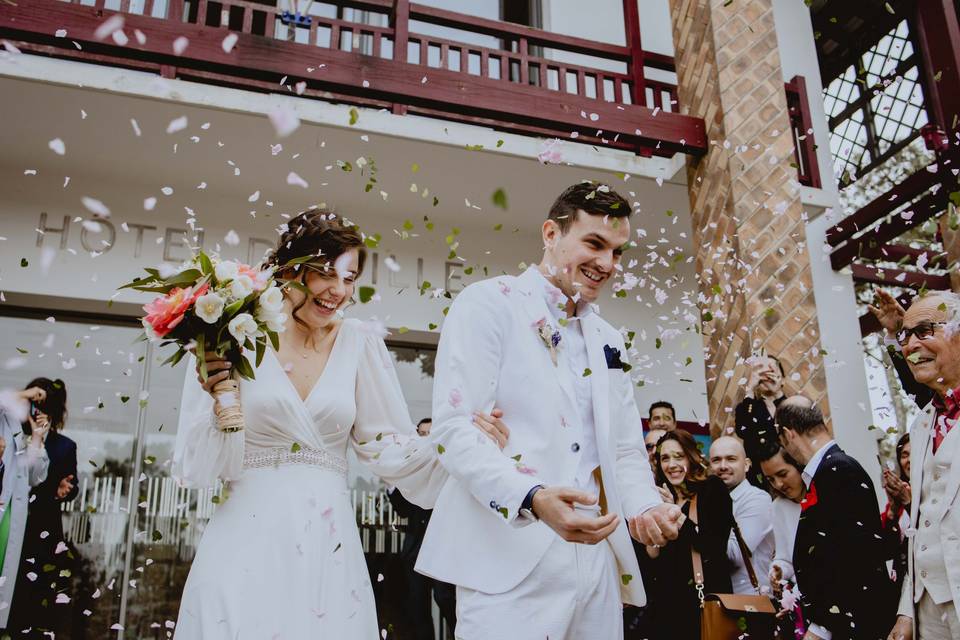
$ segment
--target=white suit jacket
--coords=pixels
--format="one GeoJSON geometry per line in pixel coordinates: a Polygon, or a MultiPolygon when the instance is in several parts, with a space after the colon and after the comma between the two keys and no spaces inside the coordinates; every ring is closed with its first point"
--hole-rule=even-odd
{"type": "MultiPolygon", "coordinates": [[[[458,295],[445,320],[436,360],[431,438],[450,476],[437,500],[415,569],[419,572],[443,581],[488,593],[503,593],[513,588],[531,573],[557,534],[542,522],[529,522],[517,513],[530,488],[538,484],[573,487],[580,455],[565,421],[578,414],[574,389],[563,380],[535,326],[539,319],[552,319],[544,294],[542,276],[530,269],[520,277],[501,276],[470,285],[458,295]],[[509,442],[503,451],[471,424],[473,410],[489,412],[495,407],[501,408],[510,431],[509,442]]],[[[626,363],[626,351],[621,334],[594,312],[583,317],[583,331],[589,363],[596,436],[604,490],[609,511],[631,518],[660,503],[645,449],[630,376],[620,368],[609,369],[604,347],[617,349],[626,363]]],[[[642,606],[646,596],[625,521],[608,538],[618,563],[624,602],[642,606]]]]}
{"type": "MultiPolygon", "coordinates": [[[[960,463],[953,461],[945,495],[938,498],[946,503],[943,508],[940,525],[940,545],[944,555],[948,581],[955,602],[960,602],[960,498],[960,463]]],[[[936,412],[931,403],[915,421],[910,431],[911,437],[911,465],[910,482],[912,497],[910,516],[910,527],[916,531],[919,517],[923,467],[933,433],[936,412]]],[[[915,536],[908,535],[908,573],[903,583],[898,614],[910,616],[916,625],[913,594],[914,552],[915,536]]]]}

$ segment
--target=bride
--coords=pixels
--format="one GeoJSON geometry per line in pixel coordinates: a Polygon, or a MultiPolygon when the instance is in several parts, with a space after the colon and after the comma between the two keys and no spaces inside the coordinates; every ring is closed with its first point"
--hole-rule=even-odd
{"type": "MultiPolygon", "coordinates": [[[[188,376],[185,386],[173,463],[173,475],[189,487],[210,487],[219,478],[229,482],[222,501],[206,528],[184,588],[176,630],[177,640],[214,640],[340,638],[375,640],[380,637],[374,599],[346,482],[348,445],[383,480],[398,487],[406,499],[430,508],[447,476],[427,442],[416,437],[392,362],[381,336],[358,320],[338,319],[338,312],[349,304],[366,257],[361,235],[333,214],[312,210],[292,218],[266,264],[277,267],[310,255],[316,258],[276,273],[277,278],[299,283],[285,289],[287,320],[278,351],[268,350],[252,381],[242,380],[240,394],[246,429],[226,434],[214,427],[212,386],[230,375],[229,363],[207,353],[209,378],[201,385],[188,376]]],[[[504,445],[506,428],[497,417],[479,414],[476,427],[504,445]]]]}

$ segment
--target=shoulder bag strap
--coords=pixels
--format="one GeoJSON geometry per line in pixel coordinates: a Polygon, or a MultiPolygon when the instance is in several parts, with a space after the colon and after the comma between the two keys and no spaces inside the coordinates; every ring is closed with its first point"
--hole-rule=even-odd
{"type": "Polygon", "coordinates": [[[758,579],[751,561],[752,554],[744,540],[736,519],[732,517],[732,528],[739,546],[744,563],[746,569],[752,585],[760,596],[760,588],[758,579]]]}
{"type": "MultiPolygon", "coordinates": [[[[691,542],[691,549],[694,583],[701,609],[704,605],[704,580],[703,567],[701,554],[691,542]]],[[[699,524],[699,519],[697,513],[697,495],[693,494],[690,503],[689,516],[695,523],[699,524]]]]}

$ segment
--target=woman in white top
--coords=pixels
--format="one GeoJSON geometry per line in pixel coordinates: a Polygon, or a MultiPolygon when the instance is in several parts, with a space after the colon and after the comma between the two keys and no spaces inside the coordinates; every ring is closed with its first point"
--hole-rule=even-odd
{"type": "MultiPolygon", "coordinates": [[[[769,576],[771,587],[775,596],[782,604],[789,601],[783,597],[785,592],[795,591],[793,560],[794,547],[798,525],[802,509],[801,503],[806,495],[806,486],[803,481],[801,467],[785,450],[779,449],[769,457],[761,460],[760,466],[763,473],[776,495],[772,506],[775,553],[769,576]]],[[[785,607],[786,611],[781,612],[781,617],[787,613],[797,613],[792,634],[799,638],[804,637],[803,619],[796,604],[797,598],[792,598],[793,606],[785,607]]],[[[781,628],[782,637],[788,637],[789,630],[784,630],[782,623],[781,628]]]]}
{"type": "MultiPolygon", "coordinates": [[[[361,322],[337,317],[351,299],[366,256],[361,234],[336,216],[313,209],[290,220],[267,264],[282,267],[298,257],[317,256],[312,260],[278,272],[277,277],[299,283],[285,290],[288,318],[276,353],[269,348],[252,381],[241,380],[240,395],[246,428],[233,434],[219,431],[214,425],[212,387],[229,375],[229,363],[208,354],[209,379],[202,385],[187,377],[172,472],[187,486],[208,487],[219,478],[229,481],[225,499],[207,526],[185,585],[176,630],[177,640],[305,639],[314,638],[373,640],[380,637],[373,594],[346,482],[346,447],[354,449],[359,459],[411,501],[429,509],[447,477],[427,441],[416,437],[389,353],[380,334],[361,322]]],[[[490,433],[504,426],[489,416],[479,416],[478,428],[490,433]]]]}

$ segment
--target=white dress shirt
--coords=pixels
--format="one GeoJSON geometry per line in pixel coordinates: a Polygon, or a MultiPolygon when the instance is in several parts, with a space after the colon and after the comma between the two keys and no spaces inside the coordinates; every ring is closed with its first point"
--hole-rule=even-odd
{"type": "Polygon", "coordinates": [[[808,490],[818,469],[827,450],[832,446],[836,444],[835,440],[831,439],[822,446],[809,460],[802,473],[802,478],[808,490]]]}
{"type": "MultiPolygon", "coordinates": [[[[813,479],[828,449],[837,443],[832,438],[820,448],[809,460],[802,473],[802,478],[808,490],[809,490],[813,482],[813,479]]],[[[818,624],[812,622],[807,629],[811,632],[824,640],[832,640],[832,632],[818,624]]]]}
{"type": "MultiPolygon", "coordinates": [[[[751,563],[761,588],[768,584],[766,579],[774,555],[775,547],[774,539],[772,501],[768,493],[744,480],[729,492],[733,503],[733,515],[739,527],[745,543],[751,554],[751,563]]],[[[728,543],[727,554],[736,567],[732,574],[733,592],[739,594],[751,594],[756,593],[750,580],[735,534],[732,530],[728,543]]]]}
{"type": "Polygon", "coordinates": [[[801,505],[783,497],[779,497],[772,502],[773,520],[773,529],[775,544],[775,553],[773,564],[781,569],[783,579],[793,581],[794,577],[793,555],[801,510],[801,505]]]}
{"type": "Polygon", "coordinates": [[[567,317],[565,309],[566,296],[537,270],[542,280],[548,307],[552,313],[551,326],[562,335],[557,350],[560,375],[565,376],[575,392],[579,423],[567,425],[574,429],[579,429],[580,435],[575,439],[579,447],[580,458],[576,475],[576,488],[595,495],[599,495],[599,486],[593,471],[600,465],[597,446],[591,381],[585,373],[589,366],[586,343],[584,339],[581,319],[594,311],[590,305],[582,302],[577,304],[574,316],[567,317]]]}

